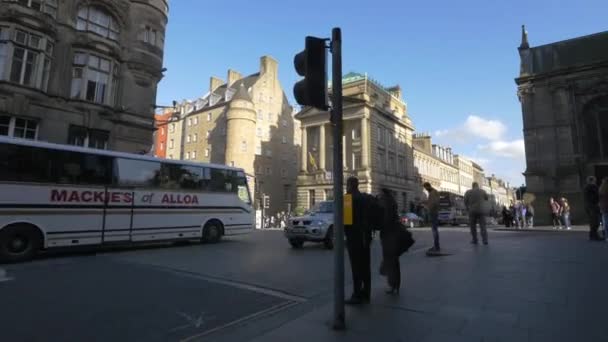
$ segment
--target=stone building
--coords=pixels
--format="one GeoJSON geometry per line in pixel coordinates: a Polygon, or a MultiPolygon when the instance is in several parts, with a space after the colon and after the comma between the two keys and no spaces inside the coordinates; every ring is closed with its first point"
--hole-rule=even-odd
{"type": "Polygon", "coordinates": [[[485,177],[484,170],[482,166],[474,162],[472,162],[473,178],[473,182],[477,182],[479,186],[482,187],[485,177]]]}
{"type": "Polygon", "coordinates": [[[420,133],[414,135],[413,141],[414,161],[414,165],[417,178],[417,199],[427,198],[425,193],[424,195],[422,186],[425,182],[429,182],[435,188],[439,191],[444,191],[459,194],[458,170],[454,162],[454,156],[450,147],[445,147],[432,143],[431,135],[420,133]]]}
{"type": "Polygon", "coordinates": [[[155,114],[155,123],[157,128],[154,134],[154,156],[161,158],[166,158],[167,145],[168,133],[168,125],[172,119],[174,115],[174,109],[166,109],[159,113],[155,114]]]}
{"type": "Polygon", "coordinates": [[[154,112],[157,84],[162,77],[164,34],[168,19],[168,0],[94,0],[0,0],[0,135],[129,152],[150,152],[154,127],[154,112]]]}
{"type": "Polygon", "coordinates": [[[549,224],[550,218],[548,200],[551,196],[564,196],[570,200],[572,220],[576,225],[586,222],[581,190],[587,176],[594,175],[599,179],[608,176],[608,106],[608,31],[535,47],[530,46],[526,30],[522,27],[522,39],[519,51],[521,63],[519,77],[515,80],[518,87],[518,95],[522,108],[524,136],[527,168],[524,174],[528,192],[536,196],[536,216],[539,224],[549,224]]]}
{"type": "Polygon", "coordinates": [[[444,191],[459,195],[464,195],[466,191],[472,188],[472,182],[476,182],[490,195],[491,209],[499,210],[502,205],[509,205],[510,201],[508,196],[510,189],[509,184],[493,175],[486,178],[483,168],[478,164],[453,153],[452,148],[434,144],[430,135],[423,133],[416,133],[413,139],[413,149],[415,173],[418,185],[415,201],[426,199],[426,194],[421,187],[424,182],[430,182],[438,191],[444,191]]]}
{"type": "MultiPolygon", "coordinates": [[[[387,88],[369,79],[366,74],[350,73],[343,77],[343,118],[344,122],[343,141],[343,159],[345,180],[351,175],[359,178],[361,191],[376,194],[380,191],[380,187],[387,187],[393,191],[401,209],[406,209],[415,194],[412,143],[413,125],[407,113],[407,104],[403,101],[400,86],[387,88]]],[[[297,181],[298,207],[306,209],[312,207],[317,202],[333,198],[333,181],[332,176],[333,164],[332,135],[328,112],[306,107],[295,116],[301,123],[302,136],[301,167],[297,181]]]]}
{"type": "Polygon", "coordinates": [[[472,188],[472,184],[474,179],[474,174],[473,165],[472,161],[462,156],[456,155],[454,158],[454,163],[458,170],[458,175],[459,187],[458,194],[464,195],[466,191],[472,188]]]}
{"type": "Polygon", "coordinates": [[[259,200],[263,195],[270,196],[270,207],[267,211],[268,215],[295,209],[295,183],[298,167],[298,147],[295,143],[293,109],[288,102],[278,78],[278,64],[272,57],[264,56],[260,59],[260,71],[244,77],[240,72],[229,69],[225,81],[215,77],[210,78],[209,91],[202,97],[192,101],[184,101],[178,104],[176,110],[177,118],[167,124],[168,130],[166,157],[172,159],[192,160],[230,165],[243,168],[250,177],[250,188],[255,201],[259,204],[259,200]]]}

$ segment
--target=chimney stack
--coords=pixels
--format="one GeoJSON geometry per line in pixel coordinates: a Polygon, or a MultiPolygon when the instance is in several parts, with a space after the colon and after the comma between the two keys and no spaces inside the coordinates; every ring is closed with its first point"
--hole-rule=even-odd
{"type": "Polygon", "coordinates": [[[269,56],[262,56],[260,59],[260,74],[272,74],[276,75],[277,78],[278,76],[278,62],[273,58],[269,56]]]}
{"type": "Polygon", "coordinates": [[[234,83],[235,82],[239,80],[243,77],[240,73],[234,70],[230,69],[228,69],[227,76],[227,86],[229,87],[233,85],[234,83]]]}
{"type": "Polygon", "coordinates": [[[224,81],[221,79],[217,77],[212,76],[211,78],[210,76],[210,81],[209,92],[213,92],[214,91],[222,85],[223,85],[224,81]]]}

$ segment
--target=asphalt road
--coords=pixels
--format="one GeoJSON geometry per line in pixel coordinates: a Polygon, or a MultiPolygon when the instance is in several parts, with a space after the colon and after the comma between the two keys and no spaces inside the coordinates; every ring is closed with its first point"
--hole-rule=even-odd
{"type": "MultiPolygon", "coordinates": [[[[254,336],[281,323],[267,319],[288,320],[331,300],[333,285],[333,253],[316,244],[307,244],[302,250],[291,249],[280,231],[257,231],[249,235],[228,239],[213,245],[154,246],[89,253],[56,253],[25,264],[0,265],[0,330],[3,341],[190,341],[199,340],[228,341],[245,340],[244,336],[254,336]],[[245,331],[242,335],[234,334],[239,329],[245,331]]],[[[464,228],[445,228],[442,233],[442,245],[447,253],[456,254],[470,252],[469,237],[464,228]]],[[[432,239],[428,230],[413,230],[417,242],[404,260],[405,268],[413,270],[422,266],[420,258],[432,239]]],[[[543,238],[543,233],[491,232],[490,241],[518,241],[526,234],[543,238]]],[[[373,271],[377,270],[380,259],[379,242],[373,244],[373,271]]],[[[519,244],[511,243],[504,253],[517,252],[519,244]]],[[[403,274],[407,282],[417,282],[407,271],[403,274]]],[[[350,280],[349,266],[347,262],[345,279],[350,280]]]]}

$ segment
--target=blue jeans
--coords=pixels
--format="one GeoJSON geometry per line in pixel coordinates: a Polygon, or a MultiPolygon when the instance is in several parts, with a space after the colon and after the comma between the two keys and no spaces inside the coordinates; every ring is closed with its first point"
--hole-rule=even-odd
{"type": "Polygon", "coordinates": [[[434,248],[436,249],[440,249],[439,239],[438,226],[439,226],[438,213],[432,213],[430,214],[429,214],[431,221],[431,227],[433,236],[434,244],[434,248]]]}
{"type": "Polygon", "coordinates": [[[568,213],[563,213],[562,215],[562,219],[563,223],[567,229],[571,227],[570,223],[570,214],[568,213]]]}
{"type": "Polygon", "coordinates": [[[602,220],[602,225],[604,232],[604,237],[607,238],[608,238],[608,233],[607,235],[608,229],[608,212],[606,212],[601,214],[602,220]]]}

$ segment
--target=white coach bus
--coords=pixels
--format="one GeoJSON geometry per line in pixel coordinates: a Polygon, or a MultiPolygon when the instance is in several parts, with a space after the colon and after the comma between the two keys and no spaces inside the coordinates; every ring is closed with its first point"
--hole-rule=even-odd
{"type": "Polygon", "coordinates": [[[246,234],[254,228],[254,216],[245,173],[240,169],[219,165],[160,159],[146,156],[0,137],[0,261],[18,261],[30,258],[42,249],[72,246],[116,244],[149,241],[192,239],[216,242],[224,235],[246,234]]]}

